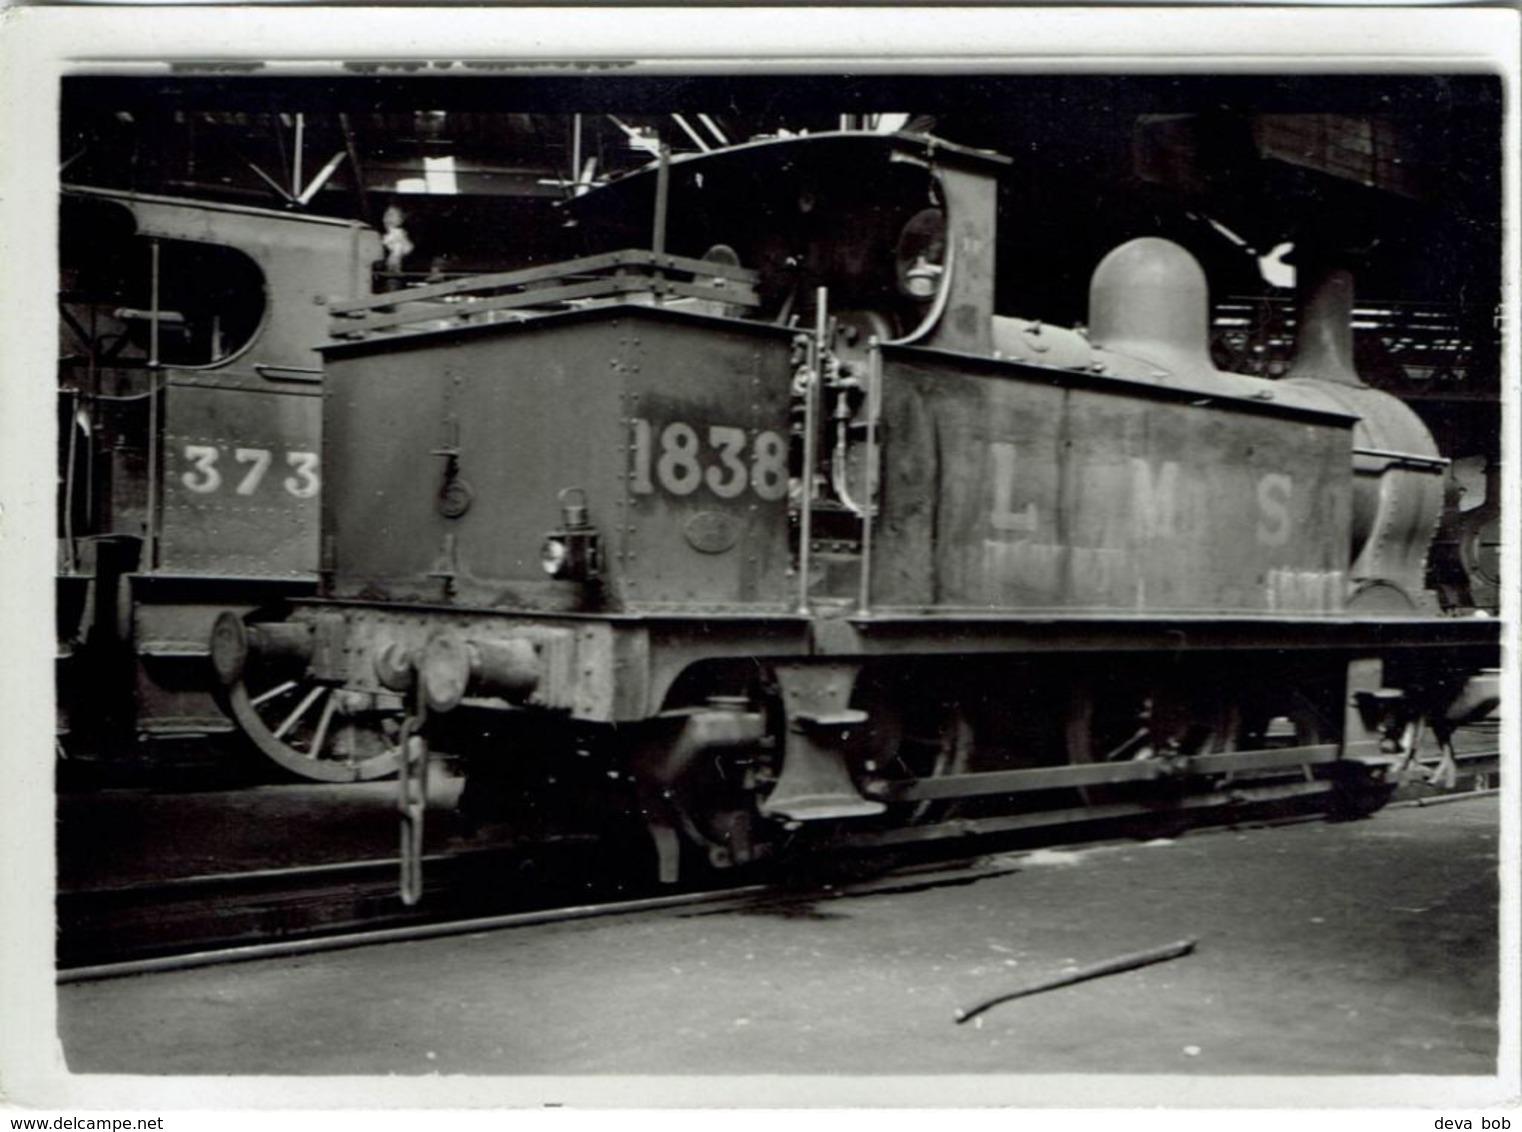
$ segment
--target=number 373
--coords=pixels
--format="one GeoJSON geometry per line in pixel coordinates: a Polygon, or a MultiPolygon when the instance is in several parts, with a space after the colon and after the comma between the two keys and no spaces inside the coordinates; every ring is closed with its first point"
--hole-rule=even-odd
{"type": "Polygon", "coordinates": [[[675,496],[689,496],[702,487],[722,499],[734,499],[749,491],[762,500],[781,501],[788,493],[787,442],[773,430],[758,430],[753,436],[742,427],[719,425],[696,426],[679,420],[661,426],[639,417],[632,421],[632,459],[630,489],[637,494],[649,494],[657,489],[675,496]]]}
{"type": "MultiPolygon", "coordinates": [[[[211,445],[184,445],[183,456],[189,468],[180,475],[180,481],[186,489],[198,494],[213,494],[227,486],[238,496],[252,496],[257,492],[275,460],[275,452],[264,448],[238,447],[227,450],[211,445]],[[232,458],[229,462],[223,458],[229,450],[232,458]]],[[[317,453],[293,450],[284,453],[284,465],[291,473],[280,478],[284,491],[295,498],[306,499],[316,496],[320,488],[317,453]]]]}

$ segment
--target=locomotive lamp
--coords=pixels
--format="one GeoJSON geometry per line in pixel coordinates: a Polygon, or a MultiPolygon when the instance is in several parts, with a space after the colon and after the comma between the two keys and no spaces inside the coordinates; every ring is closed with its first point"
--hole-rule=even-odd
{"type": "Polygon", "coordinates": [[[541,566],[550,577],[559,578],[567,576],[570,553],[565,537],[565,532],[556,532],[546,537],[541,548],[541,566]]]}
{"type": "Polygon", "coordinates": [[[945,214],[940,208],[927,208],[914,215],[900,232],[895,255],[899,289],[902,294],[918,302],[926,302],[934,298],[940,289],[947,247],[945,214]]]}
{"type": "Polygon", "coordinates": [[[938,290],[942,269],[939,265],[931,264],[923,257],[919,257],[913,265],[906,271],[904,279],[904,288],[911,297],[920,300],[928,300],[934,297],[938,290]]]}
{"type": "Polygon", "coordinates": [[[540,562],[543,569],[551,578],[588,582],[600,578],[601,568],[600,535],[589,521],[585,493],[580,487],[566,488],[558,495],[561,506],[563,529],[547,534],[541,546],[540,562]]]}

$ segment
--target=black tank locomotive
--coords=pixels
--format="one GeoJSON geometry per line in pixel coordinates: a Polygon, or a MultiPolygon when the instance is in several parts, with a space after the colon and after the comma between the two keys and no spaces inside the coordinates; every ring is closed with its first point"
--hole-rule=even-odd
{"type": "MultiPolygon", "coordinates": [[[[324,336],[328,303],[369,293],[371,268],[382,252],[375,232],[355,222],[127,191],[69,186],[61,197],[57,599],[59,750],[70,756],[162,755],[173,740],[183,749],[236,728],[221,706],[207,664],[207,641],[216,615],[230,607],[244,612],[315,590],[318,553],[322,373],[316,346],[324,336]]],[[[393,770],[359,754],[315,764],[286,757],[279,761],[306,778],[347,779],[393,770]]]]}
{"type": "Polygon", "coordinates": [[[1303,302],[1300,360],[1284,381],[1217,372],[1209,358],[1205,275],[1183,248],[1151,237],[1119,246],[1096,267],[1086,333],[994,313],[997,156],[914,135],[837,134],[768,141],[664,163],[580,199],[611,247],[572,261],[339,305],[327,348],[321,593],[274,618],[232,610],[218,619],[210,649],[230,700],[299,751],[323,745],[336,711],[402,749],[407,797],[432,748],[464,758],[470,799],[532,837],[644,826],[666,880],[690,851],[720,866],[762,857],[783,841],[889,844],[1155,809],[1324,792],[1369,805],[1420,756],[1416,739],[1496,657],[1496,623],[1442,617],[1422,579],[1441,505],[1444,465],[1418,418],[1352,372],[1349,278],[1326,263],[1303,302]]]}

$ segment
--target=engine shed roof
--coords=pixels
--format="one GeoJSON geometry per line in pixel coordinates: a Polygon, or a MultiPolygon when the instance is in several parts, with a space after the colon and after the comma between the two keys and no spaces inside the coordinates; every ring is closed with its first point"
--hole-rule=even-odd
{"type": "MultiPolygon", "coordinates": [[[[872,195],[875,171],[905,160],[929,167],[949,166],[981,170],[992,176],[1011,164],[1011,158],[993,151],[956,144],[928,134],[897,132],[838,131],[764,138],[709,152],[680,154],[669,157],[673,213],[678,215],[690,196],[700,193],[708,200],[724,199],[753,210],[778,197],[796,201],[799,192],[822,188],[850,188],[863,197],[872,195]]],[[[575,220],[628,216],[648,219],[653,206],[661,162],[657,160],[612,180],[563,205],[575,220]]]]}

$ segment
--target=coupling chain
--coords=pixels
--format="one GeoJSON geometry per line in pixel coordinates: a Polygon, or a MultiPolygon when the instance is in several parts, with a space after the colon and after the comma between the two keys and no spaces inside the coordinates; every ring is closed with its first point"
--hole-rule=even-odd
{"type": "Polygon", "coordinates": [[[400,735],[400,752],[398,806],[401,815],[400,836],[400,898],[405,905],[414,906],[421,898],[423,890],[422,866],[424,823],[427,801],[427,779],[429,756],[427,741],[420,731],[426,718],[426,708],[420,695],[417,704],[404,720],[400,735]]]}

